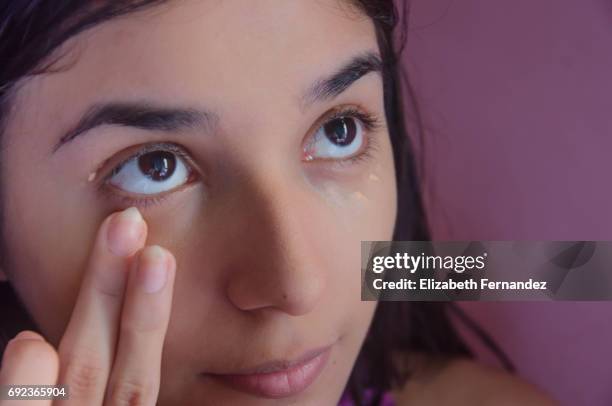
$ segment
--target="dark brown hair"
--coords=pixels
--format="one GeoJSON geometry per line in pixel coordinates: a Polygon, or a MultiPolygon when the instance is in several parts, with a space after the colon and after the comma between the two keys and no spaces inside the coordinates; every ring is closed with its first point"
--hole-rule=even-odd
{"type": "MultiPolygon", "coordinates": [[[[416,352],[437,357],[471,356],[470,352],[450,323],[448,310],[452,311],[492,349],[506,366],[511,367],[507,359],[490,338],[457,307],[449,304],[431,302],[379,302],[372,323],[347,385],[347,392],[357,405],[378,405],[385,391],[404,384],[409,374],[396,368],[393,357],[398,351],[408,353],[416,352]]],[[[2,134],[9,112],[12,96],[22,81],[33,75],[43,74],[53,70],[55,60],[49,59],[64,42],[79,33],[112,18],[165,2],[165,0],[7,0],[0,8],[0,154],[3,153],[2,134]]],[[[407,33],[405,27],[396,31],[399,21],[407,22],[407,2],[400,2],[404,8],[398,8],[392,0],[350,0],[348,4],[356,7],[373,21],[383,62],[383,79],[385,112],[393,149],[398,188],[398,211],[393,240],[430,240],[413,148],[405,127],[402,94],[412,94],[400,68],[399,59],[404,42],[401,33],[407,33]]],[[[23,329],[38,330],[9,283],[0,283],[0,353],[10,338],[23,329]]],[[[4,266],[8,263],[6,250],[0,250],[0,264],[4,266]]],[[[0,198],[0,227],[3,212],[0,198]]],[[[5,235],[2,226],[0,237],[5,235]]]]}

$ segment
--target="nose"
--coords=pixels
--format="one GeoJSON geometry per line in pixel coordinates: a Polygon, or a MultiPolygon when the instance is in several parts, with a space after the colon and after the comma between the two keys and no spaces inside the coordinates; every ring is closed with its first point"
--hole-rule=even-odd
{"type": "Polygon", "coordinates": [[[238,234],[240,248],[229,265],[227,285],[227,296],[234,306],[244,311],[254,311],[262,309],[273,309],[294,316],[304,315],[310,312],[319,304],[325,290],[326,278],[321,249],[325,236],[320,234],[326,232],[321,226],[321,218],[315,215],[317,201],[316,197],[305,185],[285,180],[280,176],[274,177],[269,176],[259,179],[250,179],[247,186],[241,189],[241,198],[236,199],[234,225],[238,234]]]}

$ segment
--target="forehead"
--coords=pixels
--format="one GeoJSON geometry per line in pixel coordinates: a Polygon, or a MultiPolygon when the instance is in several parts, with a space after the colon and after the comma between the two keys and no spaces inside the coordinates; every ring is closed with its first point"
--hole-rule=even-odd
{"type": "Polygon", "coordinates": [[[216,102],[247,101],[252,95],[262,104],[262,97],[273,99],[283,94],[299,92],[323,74],[330,73],[349,58],[365,50],[374,50],[377,46],[373,25],[368,17],[359,13],[346,2],[337,0],[252,0],[247,3],[242,0],[171,1],[149,9],[110,20],[70,40],[64,47],[70,51],[61,59],[70,68],[35,78],[36,100],[42,100],[47,95],[79,102],[94,99],[122,97],[145,98],[172,97],[179,102],[192,103],[205,97],[210,105],[216,102]]]}

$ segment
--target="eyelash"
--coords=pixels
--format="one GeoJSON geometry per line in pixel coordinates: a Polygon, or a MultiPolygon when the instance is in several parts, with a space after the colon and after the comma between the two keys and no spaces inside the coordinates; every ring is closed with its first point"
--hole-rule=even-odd
{"type": "MultiPolygon", "coordinates": [[[[146,145],[114,167],[102,180],[99,188],[102,193],[113,199],[117,199],[122,206],[137,206],[144,209],[163,203],[169,196],[192,184],[194,180],[190,180],[182,186],[166,193],[139,198],[118,194],[116,189],[108,184],[109,180],[129,161],[153,151],[166,151],[174,153],[181,159],[194,171],[194,165],[190,155],[184,148],[171,143],[164,142],[146,145]]],[[[318,125],[317,129],[329,122],[341,118],[353,118],[359,120],[364,127],[365,149],[356,155],[342,160],[325,159],[321,161],[332,161],[334,167],[341,168],[367,161],[372,158],[378,147],[374,133],[381,125],[381,120],[374,114],[355,107],[338,107],[318,125]]]]}

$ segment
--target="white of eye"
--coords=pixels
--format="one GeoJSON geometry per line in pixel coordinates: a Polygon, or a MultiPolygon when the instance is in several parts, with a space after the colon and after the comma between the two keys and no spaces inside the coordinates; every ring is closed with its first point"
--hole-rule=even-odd
{"type": "Polygon", "coordinates": [[[358,119],[351,117],[341,117],[330,120],[320,127],[314,135],[312,140],[307,147],[307,154],[310,159],[320,158],[325,159],[340,159],[349,158],[361,149],[364,142],[364,124],[358,119]]]}
{"type": "Polygon", "coordinates": [[[130,159],[117,169],[108,182],[112,185],[122,190],[130,193],[151,195],[166,192],[176,188],[187,182],[190,174],[190,170],[181,158],[177,157],[177,154],[169,151],[161,150],[156,150],[134,157],[130,159]]]}

